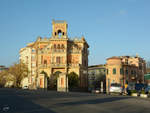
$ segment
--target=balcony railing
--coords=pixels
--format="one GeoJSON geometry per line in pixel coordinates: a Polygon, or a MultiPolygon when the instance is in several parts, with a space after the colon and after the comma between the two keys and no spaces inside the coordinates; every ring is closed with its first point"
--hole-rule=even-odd
{"type": "Polygon", "coordinates": [[[81,65],[79,64],[68,64],[69,67],[79,67],[81,65]]]}
{"type": "Polygon", "coordinates": [[[79,64],[60,64],[55,63],[47,65],[45,64],[46,65],[42,64],[44,65],[39,65],[39,68],[44,68],[53,67],[57,67],[55,68],[60,67],[67,67],[65,66],[72,67],[79,67],[81,65],[79,64]]]}
{"type": "Polygon", "coordinates": [[[62,53],[67,51],[64,49],[51,49],[51,52],[56,53],[62,53]]]}
{"type": "Polygon", "coordinates": [[[52,67],[66,67],[68,65],[64,64],[60,64],[54,63],[49,65],[52,67]]]}

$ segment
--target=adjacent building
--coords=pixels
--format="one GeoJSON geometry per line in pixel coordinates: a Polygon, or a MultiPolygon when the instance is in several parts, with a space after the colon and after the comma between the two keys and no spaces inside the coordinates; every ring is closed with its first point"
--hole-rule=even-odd
{"type": "Polygon", "coordinates": [[[121,56],[117,57],[112,57],[107,59],[106,68],[107,72],[106,73],[106,84],[107,92],[111,84],[112,83],[120,83],[123,87],[125,84],[134,83],[144,83],[144,75],[146,72],[146,64],[144,59],[139,57],[140,56],[131,57],[133,56],[121,56]]]}
{"type": "Polygon", "coordinates": [[[3,65],[0,65],[0,72],[5,71],[3,70],[8,70],[8,68],[3,65]]]}
{"type": "Polygon", "coordinates": [[[104,65],[91,65],[93,66],[89,66],[88,69],[88,90],[90,91],[94,89],[101,89],[105,90],[106,88],[106,66],[104,65]]]}
{"type": "Polygon", "coordinates": [[[32,73],[31,75],[32,68],[31,70],[32,65],[31,61],[32,57],[32,52],[31,51],[32,49],[29,45],[31,44],[28,44],[27,47],[23,48],[20,49],[20,61],[27,65],[29,71],[28,72],[28,77],[24,78],[21,83],[22,88],[23,87],[26,86],[30,87],[28,86],[32,86],[32,82],[33,84],[32,79],[32,73]]]}
{"type": "Polygon", "coordinates": [[[48,83],[47,79],[51,77],[54,73],[59,72],[67,74],[67,73],[74,72],[78,74],[79,80],[79,86],[82,88],[87,88],[88,82],[88,78],[87,74],[88,68],[88,56],[89,52],[88,50],[89,46],[84,37],[79,38],[75,37],[74,39],[69,38],[67,34],[68,26],[68,24],[64,21],[52,21],[52,36],[49,38],[44,38],[38,37],[36,41],[27,45],[27,47],[21,49],[20,52],[20,60],[27,64],[30,71],[30,73],[28,77],[29,81],[29,84],[34,88],[46,88],[48,84],[48,83]]]}

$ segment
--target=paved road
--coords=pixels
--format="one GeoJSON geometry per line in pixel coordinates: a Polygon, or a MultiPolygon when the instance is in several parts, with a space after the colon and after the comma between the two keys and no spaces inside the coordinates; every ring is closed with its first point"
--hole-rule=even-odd
{"type": "Polygon", "coordinates": [[[100,94],[80,93],[72,93],[74,92],[66,93],[60,93],[53,91],[32,91],[26,90],[6,89],[0,89],[0,113],[150,113],[150,99],[132,98],[134,97],[124,96],[113,96],[100,94]],[[5,111],[1,110],[6,107],[5,111]],[[9,107],[9,110],[6,109],[9,107]]]}

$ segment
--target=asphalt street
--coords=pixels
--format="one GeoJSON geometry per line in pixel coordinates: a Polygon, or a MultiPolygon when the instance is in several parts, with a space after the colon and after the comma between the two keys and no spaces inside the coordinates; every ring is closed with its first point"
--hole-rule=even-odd
{"type": "Polygon", "coordinates": [[[62,93],[54,91],[38,91],[15,89],[0,88],[0,113],[150,113],[150,99],[145,99],[137,97],[124,96],[114,95],[99,94],[83,93],[76,92],[62,93]]]}

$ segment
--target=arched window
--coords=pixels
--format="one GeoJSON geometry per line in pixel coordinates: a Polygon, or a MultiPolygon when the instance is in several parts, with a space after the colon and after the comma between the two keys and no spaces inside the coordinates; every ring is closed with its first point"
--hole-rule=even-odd
{"type": "Polygon", "coordinates": [[[61,30],[58,30],[58,36],[61,37],[63,36],[61,35],[63,35],[61,30]]]}
{"type": "Polygon", "coordinates": [[[44,65],[47,65],[47,60],[44,60],[44,65]]]}
{"type": "Polygon", "coordinates": [[[63,43],[61,46],[61,49],[64,49],[65,48],[63,43]]]}
{"type": "Polygon", "coordinates": [[[60,49],[60,45],[59,43],[57,48],[60,49]]]}
{"type": "Polygon", "coordinates": [[[54,44],[54,49],[56,49],[56,44],[54,44]]]}

